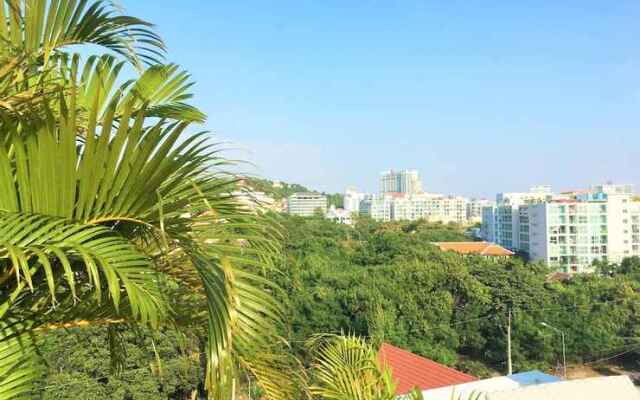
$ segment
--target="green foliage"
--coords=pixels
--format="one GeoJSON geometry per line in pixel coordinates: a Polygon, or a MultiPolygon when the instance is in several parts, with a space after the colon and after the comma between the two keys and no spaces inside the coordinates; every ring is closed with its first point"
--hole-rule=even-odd
{"type": "Polygon", "coordinates": [[[344,208],[344,195],[341,193],[335,193],[333,194],[326,194],[327,196],[327,200],[328,206],[334,205],[337,208],[344,208]]]}
{"type": "MultiPolygon", "coordinates": [[[[283,313],[274,295],[278,290],[263,276],[279,256],[278,228],[271,221],[251,213],[231,194],[239,190],[238,181],[223,169],[230,163],[221,156],[219,145],[208,140],[208,132],[198,132],[193,125],[206,119],[203,113],[187,102],[191,99],[189,75],[174,65],[161,65],[165,46],[148,22],[123,14],[109,2],[98,0],[0,0],[0,95],[0,309],[0,399],[19,398],[32,390],[31,383],[39,377],[37,340],[46,333],[61,327],[108,325],[114,368],[126,369],[127,347],[114,331],[116,324],[123,329],[172,327],[187,331],[197,329],[206,339],[203,351],[206,367],[204,383],[210,398],[231,399],[238,375],[249,369],[276,400],[289,397],[287,381],[269,371],[276,329],[283,313]],[[109,51],[85,58],[70,52],[84,45],[96,45],[81,52],[109,51]],[[134,66],[133,78],[125,82],[123,67],[134,66]],[[184,313],[186,303],[195,306],[184,313]]],[[[138,388],[136,392],[145,393],[152,389],[138,388]]]]}
{"type": "Polygon", "coordinates": [[[295,193],[300,192],[310,192],[311,190],[301,185],[293,183],[280,182],[278,186],[274,186],[274,182],[270,180],[254,177],[246,177],[245,179],[248,186],[250,186],[254,191],[263,192],[274,199],[279,200],[286,198],[295,193]]]}
{"type": "MultiPolygon", "coordinates": [[[[308,342],[309,350],[313,358],[310,374],[312,381],[309,391],[319,399],[326,400],[394,400],[396,396],[396,385],[393,381],[391,370],[385,366],[380,366],[377,357],[377,351],[363,339],[355,336],[319,335],[311,338],[308,342]]],[[[416,397],[411,395],[411,399],[416,397]]]]}
{"type": "Polygon", "coordinates": [[[550,270],[538,263],[527,263],[519,258],[501,259],[463,256],[438,250],[429,242],[467,240],[460,227],[422,222],[383,224],[361,217],[354,228],[319,219],[286,216],[282,222],[287,231],[285,269],[274,277],[289,296],[287,333],[296,352],[306,358],[305,349],[299,344],[316,332],[347,332],[368,338],[375,344],[386,341],[481,377],[506,370],[506,327],[508,310],[513,314],[513,358],[515,370],[548,369],[561,360],[561,345],[556,333],[541,326],[543,321],[561,329],[566,333],[568,362],[591,361],[631,347],[634,343],[623,337],[639,337],[640,299],[640,283],[636,274],[640,261],[632,258],[616,268],[614,276],[578,276],[566,282],[548,281],[550,270]]]}
{"type": "Polygon", "coordinates": [[[176,331],[166,330],[156,333],[143,329],[135,331],[128,330],[120,332],[123,350],[126,354],[122,371],[117,372],[112,369],[110,363],[110,342],[107,328],[97,327],[85,329],[72,329],[68,331],[56,331],[47,335],[46,342],[41,350],[49,369],[48,377],[41,384],[45,389],[43,393],[43,400],[56,400],[90,398],[100,399],[145,400],[189,399],[194,391],[198,391],[204,373],[201,368],[199,342],[196,338],[184,336],[176,331]]]}
{"type": "MultiPolygon", "coordinates": [[[[246,184],[255,191],[264,193],[276,200],[284,199],[295,193],[302,192],[312,192],[315,191],[302,185],[294,183],[278,182],[278,184],[271,180],[254,177],[245,177],[246,184]]],[[[344,208],[344,195],[340,193],[334,193],[332,194],[324,193],[327,197],[328,206],[333,205],[337,208],[344,208]]]]}

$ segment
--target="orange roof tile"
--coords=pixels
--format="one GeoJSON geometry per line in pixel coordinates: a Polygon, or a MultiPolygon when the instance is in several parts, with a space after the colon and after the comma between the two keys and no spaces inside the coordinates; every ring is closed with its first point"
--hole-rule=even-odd
{"type": "Polygon", "coordinates": [[[513,256],[515,253],[494,243],[484,242],[437,242],[433,243],[443,251],[453,251],[462,254],[475,254],[487,256],[513,256]]]}
{"type": "Polygon", "coordinates": [[[391,369],[392,375],[397,383],[397,395],[406,394],[417,386],[420,390],[424,390],[476,381],[476,377],[464,373],[448,367],[394,346],[384,342],[381,347],[378,355],[380,362],[387,366],[391,369]]]}

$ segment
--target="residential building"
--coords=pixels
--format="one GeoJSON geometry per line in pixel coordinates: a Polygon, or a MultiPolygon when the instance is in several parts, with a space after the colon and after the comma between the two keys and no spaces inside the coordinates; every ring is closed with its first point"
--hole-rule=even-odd
{"type": "Polygon", "coordinates": [[[365,195],[363,199],[360,201],[359,206],[359,215],[368,216],[372,216],[373,195],[365,195]]]}
{"type": "Polygon", "coordinates": [[[401,193],[388,193],[381,195],[373,196],[368,200],[368,204],[364,205],[363,209],[368,210],[371,217],[380,221],[399,221],[404,220],[411,221],[420,219],[424,219],[432,222],[468,224],[467,215],[467,209],[468,199],[460,196],[448,196],[437,194],[432,194],[424,193],[409,195],[405,195],[401,193]]]}
{"type": "Polygon", "coordinates": [[[534,186],[527,192],[521,192],[499,193],[496,197],[496,202],[495,206],[483,208],[482,232],[486,235],[482,238],[490,242],[494,242],[502,246],[515,251],[519,250],[519,207],[526,204],[544,202],[554,197],[549,186],[534,186]]]}
{"type": "Polygon", "coordinates": [[[472,198],[467,202],[466,219],[468,223],[473,224],[482,223],[482,217],[483,209],[487,207],[492,207],[495,203],[492,201],[486,199],[482,199],[472,198]]]}
{"type": "Polygon", "coordinates": [[[595,193],[618,194],[625,194],[634,195],[634,186],[631,184],[614,184],[609,182],[609,183],[598,185],[592,186],[591,192],[595,193]]]}
{"type": "Polygon", "coordinates": [[[346,188],[344,195],[344,208],[347,212],[352,213],[356,213],[356,214],[360,213],[360,206],[361,202],[367,198],[367,194],[359,192],[354,188],[346,188]]]}
{"type": "Polygon", "coordinates": [[[580,191],[571,196],[551,196],[544,198],[538,197],[533,201],[523,202],[520,196],[517,201],[507,201],[508,197],[499,195],[496,207],[484,210],[482,231],[483,238],[525,255],[532,261],[540,260],[562,272],[572,273],[593,272],[593,261],[600,260],[616,263],[629,256],[640,255],[640,202],[635,201],[629,185],[600,185],[586,193],[580,191]]]}
{"type": "Polygon", "coordinates": [[[328,219],[333,221],[337,223],[343,224],[352,225],[353,221],[353,217],[354,213],[353,213],[341,208],[336,208],[335,206],[331,205],[325,216],[328,219]]]}
{"type": "Polygon", "coordinates": [[[288,213],[292,215],[303,216],[312,216],[318,213],[325,215],[327,211],[327,197],[323,194],[311,192],[302,192],[300,193],[295,193],[288,197],[288,213]]]}
{"type": "Polygon", "coordinates": [[[422,184],[417,170],[409,170],[397,171],[390,170],[381,173],[380,180],[380,194],[393,193],[416,194],[422,192],[422,184]]]}
{"type": "Polygon", "coordinates": [[[364,200],[361,204],[362,212],[368,212],[368,214],[372,218],[379,221],[387,222],[396,220],[395,213],[395,199],[403,197],[398,193],[393,194],[389,194],[372,196],[364,200]]]}

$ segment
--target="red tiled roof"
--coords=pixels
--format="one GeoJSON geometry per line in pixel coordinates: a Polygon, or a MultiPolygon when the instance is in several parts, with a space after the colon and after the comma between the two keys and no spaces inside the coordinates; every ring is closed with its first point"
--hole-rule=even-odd
{"type": "Polygon", "coordinates": [[[484,242],[434,242],[433,244],[440,248],[443,251],[453,251],[462,254],[475,254],[487,256],[511,256],[515,253],[494,243],[484,242]]]}
{"type": "Polygon", "coordinates": [[[387,343],[383,343],[378,354],[379,361],[391,369],[393,377],[398,384],[397,389],[397,395],[405,394],[417,387],[421,390],[433,389],[435,388],[465,383],[477,380],[477,378],[448,367],[394,346],[387,343]]]}

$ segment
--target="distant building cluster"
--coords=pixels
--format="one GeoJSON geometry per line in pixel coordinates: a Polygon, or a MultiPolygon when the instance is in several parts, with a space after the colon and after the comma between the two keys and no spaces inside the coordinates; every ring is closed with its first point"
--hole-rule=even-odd
{"type": "Polygon", "coordinates": [[[608,184],[594,186],[584,190],[556,193],[548,186],[534,186],[527,192],[507,192],[497,194],[495,201],[424,192],[418,171],[412,170],[386,171],[380,174],[380,190],[378,194],[361,193],[354,188],[347,188],[343,196],[344,204],[342,209],[328,204],[327,196],[320,193],[295,193],[288,198],[284,206],[280,207],[262,193],[252,193],[253,200],[246,202],[273,210],[287,210],[291,215],[306,216],[321,215],[338,223],[352,224],[356,215],[365,215],[379,221],[403,221],[424,220],[432,222],[451,223],[470,225],[481,223],[475,234],[489,244],[494,244],[535,261],[541,261],[561,272],[568,273],[594,272],[594,261],[618,263],[628,256],[640,256],[640,199],[636,196],[632,185],[608,184]]]}
{"type": "Polygon", "coordinates": [[[524,255],[531,260],[540,260],[561,271],[570,273],[593,272],[593,262],[597,260],[616,263],[629,256],[640,256],[640,202],[634,196],[633,186],[608,184],[591,187],[591,189],[555,194],[546,186],[535,187],[524,193],[501,193],[497,195],[495,205],[483,208],[481,234],[482,238],[524,255]]]}
{"type": "Polygon", "coordinates": [[[480,223],[482,219],[482,208],[492,206],[493,202],[483,199],[470,199],[460,196],[447,195],[424,192],[418,171],[414,170],[395,171],[391,170],[380,173],[380,181],[379,193],[374,195],[362,193],[353,188],[348,188],[344,194],[344,208],[333,208],[319,207],[320,197],[327,197],[320,194],[310,197],[308,193],[302,193],[291,196],[289,200],[289,214],[305,216],[312,215],[320,209],[326,217],[340,223],[351,224],[354,215],[367,215],[378,221],[410,221],[422,219],[432,222],[453,223],[468,225],[480,223]]]}
{"type": "Polygon", "coordinates": [[[467,224],[481,223],[482,208],[491,205],[490,201],[483,199],[471,199],[460,196],[438,194],[424,192],[418,171],[412,170],[386,171],[380,175],[380,193],[376,195],[359,194],[353,191],[345,192],[345,209],[350,211],[369,216],[379,221],[412,221],[422,219],[432,222],[467,224]],[[347,197],[354,200],[347,203],[347,197]]]}

